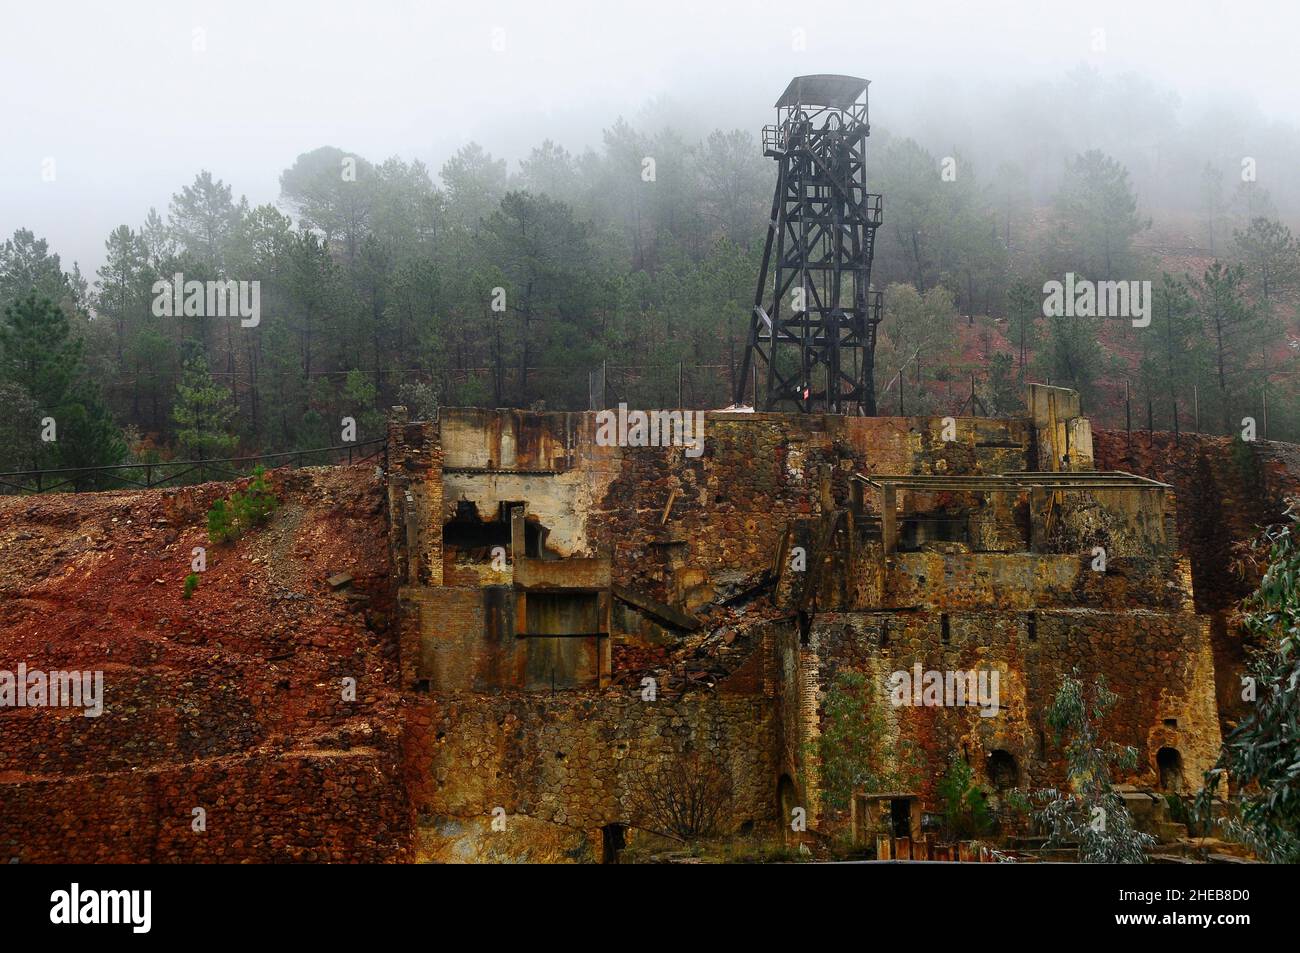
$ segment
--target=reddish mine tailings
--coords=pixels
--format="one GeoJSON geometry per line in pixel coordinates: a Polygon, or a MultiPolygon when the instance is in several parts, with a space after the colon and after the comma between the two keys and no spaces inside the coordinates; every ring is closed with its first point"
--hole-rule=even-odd
{"type": "Polygon", "coordinates": [[[5,708],[0,714],[0,860],[101,862],[401,860],[411,833],[400,769],[401,720],[382,484],[371,466],[271,473],[280,506],[268,525],[220,547],[207,541],[206,512],[237,485],[212,483],[176,490],[0,497],[0,667],[104,672],[106,715],[94,719],[70,708],[5,708]],[[207,547],[207,567],[192,598],[183,599],[183,584],[196,546],[207,547]],[[341,571],[352,574],[351,584],[335,590],[325,580],[341,571]],[[356,701],[343,701],[343,679],[356,679],[356,701]]]}

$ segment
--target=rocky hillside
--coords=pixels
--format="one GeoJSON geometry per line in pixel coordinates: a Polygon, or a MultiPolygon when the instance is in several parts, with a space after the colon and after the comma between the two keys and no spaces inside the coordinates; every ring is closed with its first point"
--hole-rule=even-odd
{"type": "Polygon", "coordinates": [[[373,467],[274,471],[271,483],[281,502],[268,523],[233,543],[214,545],[207,539],[206,514],[212,502],[236,490],[235,484],[210,484],[175,490],[0,498],[0,670],[103,671],[103,713],[94,718],[72,707],[0,707],[0,858],[33,861],[401,860],[409,845],[410,823],[400,777],[401,724],[382,489],[373,467]],[[195,547],[206,547],[206,567],[189,599],[183,593],[195,547]],[[355,678],[355,701],[346,692],[355,678]]]}

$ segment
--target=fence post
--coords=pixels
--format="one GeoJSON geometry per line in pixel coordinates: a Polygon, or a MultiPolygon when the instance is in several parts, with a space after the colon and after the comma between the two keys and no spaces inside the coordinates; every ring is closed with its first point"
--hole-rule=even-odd
{"type": "Polygon", "coordinates": [[[1130,453],[1132,444],[1131,429],[1131,406],[1130,383],[1126,378],[1125,385],[1125,397],[1126,423],[1126,440],[1130,453]]]}

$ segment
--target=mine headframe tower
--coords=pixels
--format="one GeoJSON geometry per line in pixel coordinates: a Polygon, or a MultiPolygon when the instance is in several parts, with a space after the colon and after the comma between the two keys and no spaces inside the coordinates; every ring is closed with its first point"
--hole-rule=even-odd
{"type": "Polygon", "coordinates": [[[882,197],[866,190],[865,149],[868,135],[867,80],[843,75],[808,75],[794,78],[776,104],[777,124],[763,127],[764,154],[778,160],[777,180],[741,374],[736,377],[734,400],[739,405],[760,362],[765,366],[766,386],[761,391],[755,380],[755,410],[788,409],[792,403],[801,413],[876,414],[873,367],[876,333],[881,317],[882,295],[870,288],[875,232],[882,217],[882,197]]]}

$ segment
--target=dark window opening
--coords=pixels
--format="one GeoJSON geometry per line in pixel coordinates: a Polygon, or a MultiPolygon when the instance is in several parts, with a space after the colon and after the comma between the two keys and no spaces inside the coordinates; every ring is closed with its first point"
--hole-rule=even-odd
{"type": "Polygon", "coordinates": [[[1037,637],[1037,618],[1035,613],[1029,613],[1027,617],[1027,635],[1029,641],[1036,641],[1037,637]]]}
{"type": "Polygon", "coordinates": [[[889,630],[889,624],[888,620],[883,620],[880,637],[880,646],[883,648],[889,646],[890,637],[889,630]]]}
{"type": "Polygon", "coordinates": [[[941,640],[944,645],[949,644],[951,636],[949,615],[945,613],[941,615],[941,640]]]}
{"type": "Polygon", "coordinates": [[[905,515],[899,518],[896,549],[901,552],[921,550],[928,542],[948,542],[966,544],[971,544],[969,517],[964,514],[950,514],[942,512],[931,512],[924,515],[905,515]]]}
{"type": "Polygon", "coordinates": [[[799,611],[797,618],[801,645],[808,645],[810,640],[811,620],[811,615],[804,611],[799,611]]]}
{"type": "MultiPolygon", "coordinates": [[[[485,520],[481,516],[475,503],[468,500],[458,500],[455,513],[443,526],[443,544],[447,551],[468,562],[490,562],[493,558],[493,548],[503,547],[508,554],[512,545],[511,532],[511,509],[525,505],[517,501],[503,502],[498,505],[497,518],[485,520]]],[[[544,545],[550,530],[533,517],[524,519],[525,555],[534,558],[546,558],[550,555],[544,545]]]]}
{"type": "Polygon", "coordinates": [[[1166,727],[1173,728],[1178,728],[1178,723],[1176,718],[1165,718],[1163,723],[1166,727]]]}

